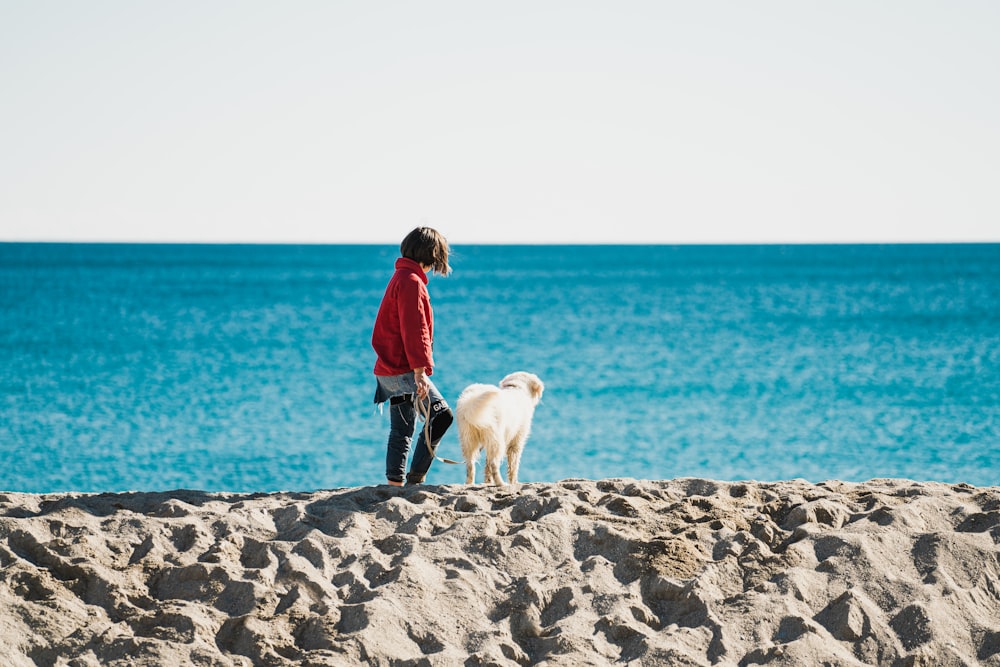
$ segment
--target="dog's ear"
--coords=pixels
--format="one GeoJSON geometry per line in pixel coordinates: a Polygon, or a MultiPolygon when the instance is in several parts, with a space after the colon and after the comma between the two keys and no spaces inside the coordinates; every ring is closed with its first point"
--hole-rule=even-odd
{"type": "Polygon", "coordinates": [[[532,397],[536,402],[541,399],[544,389],[544,385],[540,379],[536,376],[531,376],[529,384],[530,392],[532,397]]]}

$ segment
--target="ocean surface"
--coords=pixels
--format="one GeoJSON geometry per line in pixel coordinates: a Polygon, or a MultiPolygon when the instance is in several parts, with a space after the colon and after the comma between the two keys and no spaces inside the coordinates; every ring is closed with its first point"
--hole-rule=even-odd
{"type": "MultiPolygon", "coordinates": [[[[470,382],[494,383],[514,369],[536,372],[547,385],[522,462],[522,482],[623,477],[654,479],[695,476],[726,480],[907,478],[979,485],[1000,485],[1000,244],[958,245],[698,246],[455,246],[450,277],[432,276],[429,287],[437,321],[434,381],[452,403],[470,382]]],[[[383,483],[388,416],[374,409],[370,328],[399,249],[388,246],[0,244],[0,490],[36,492],[197,489],[211,491],[312,490],[383,483]]],[[[434,463],[428,483],[464,483],[464,466],[434,463]]],[[[455,430],[446,435],[438,454],[461,459],[455,430]]]]}

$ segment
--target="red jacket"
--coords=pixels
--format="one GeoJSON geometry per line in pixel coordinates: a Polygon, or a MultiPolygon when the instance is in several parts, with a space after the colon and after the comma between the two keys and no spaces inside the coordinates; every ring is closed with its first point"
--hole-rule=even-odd
{"type": "Polygon", "coordinates": [[[374,369],[375,376],[399,375],[423,367],[428,375],[432,374],[434,364],[432,354],[433,330],[433,313],[427,288],[428,277],[416,261],[406,258],[398,258],[395,264],[395,272],[388,284],[375,321],[372,338],[372,345],[378,357],[374,369]]]}

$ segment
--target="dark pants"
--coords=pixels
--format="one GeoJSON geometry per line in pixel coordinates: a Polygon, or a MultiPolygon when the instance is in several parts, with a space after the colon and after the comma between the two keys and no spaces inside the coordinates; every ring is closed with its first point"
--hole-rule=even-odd
{"type": "Polygon", "coordinates": [[[389,481],[402,482],[412,441],[422,414],[429,414],[428,423],[421,424],[410,464],[410,473],[404,477],[409,484],[422,483],[434,459],[434,450],[453,421],[453,413],[432,382],[427,398],[415,400],[415,393],[395,394],[395,387],[400,386],[395,380],[403,378],[392,378],[378,378],[380,383],[375,401],[389,399],[390,429],[387,443],[386,466],[386,476],[389,481]]]}

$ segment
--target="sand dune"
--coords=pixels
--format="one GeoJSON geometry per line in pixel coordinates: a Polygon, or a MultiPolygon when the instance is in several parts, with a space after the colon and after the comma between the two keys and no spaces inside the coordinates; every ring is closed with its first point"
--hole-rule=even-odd
{"type": "Polygon", "coordinates": [[[656,481],[611,480],[522,485],[516,489],[475,486],[367,487],[303,494],[212,494],[190,491],[88,495],[0,494],[0,664],[10,667],[34,665],[612,665],[1000,665],[1000,489],[887,480],[859,483],[726,483],[695,479],[656,481]]]}

